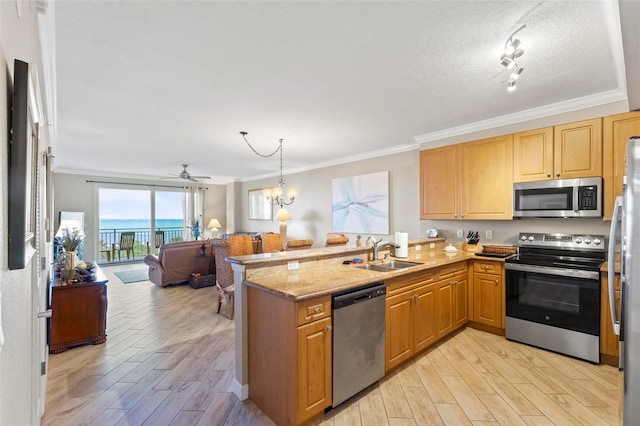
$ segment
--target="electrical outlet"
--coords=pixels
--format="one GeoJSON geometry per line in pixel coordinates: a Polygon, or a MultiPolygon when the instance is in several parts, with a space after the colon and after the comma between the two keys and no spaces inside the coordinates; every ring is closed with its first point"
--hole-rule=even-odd
{"type": "Polygon", "coordinates": [[[485,236],[487,240],[489,240],[493,239],[493,231],[491,229],[487,229],[486,231],[485,229],[485,236]]]}
{"type": "Polygon", "coordinates": [[[430,249],[434,249],[435,247],[435,243],[431,242],[433,243],[430,243],[430,249]]]}
{"type": "Polygon", "coordinates": [[[464,230],[462,229],[457,229],[457,238],[463,238],[464,236],[464,230]]]}
{"type": "Polygon", "coordinates": [[[415,245],[415,249],[416,251],[420,251],[421,250],[421,246],[422,245],[419,244],[415,245]]]}
{"type": "Polygon", "coordinates": [[[299,267],[299,262],[297,261],[291,261],[287,264],[289,272],[290,271],[293,270],[297,270],[299,267]]]}

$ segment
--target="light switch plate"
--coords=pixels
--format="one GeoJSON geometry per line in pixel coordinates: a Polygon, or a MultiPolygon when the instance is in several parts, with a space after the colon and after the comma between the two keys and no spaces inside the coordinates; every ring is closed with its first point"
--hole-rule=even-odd
{"type": "Polygon", "coordinates": [[[487,229],[486,231],[485,229],[485,236],[487,240],[489,240],[493,239],[493,231],[491,229],[487,229]]]}
{"type": "Polygon", "coordinates": [[[463,238],[464,234],[464,230],[462,229],[457,229],[457,238],[463,238]]]}

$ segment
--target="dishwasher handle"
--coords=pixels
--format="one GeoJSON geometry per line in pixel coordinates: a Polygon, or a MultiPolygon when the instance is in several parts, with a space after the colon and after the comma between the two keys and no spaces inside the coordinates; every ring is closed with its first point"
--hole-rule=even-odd
{"type": "Polygon", "coordinates": [[[384,296],[386,293],[386,286],[382,283],[377,283],[364,287],[360,287],[356,289],[337,293],[332,296],[332,306],[334,310],[346,307],[357,303],[361,303],[377,297],[384,296]]]}

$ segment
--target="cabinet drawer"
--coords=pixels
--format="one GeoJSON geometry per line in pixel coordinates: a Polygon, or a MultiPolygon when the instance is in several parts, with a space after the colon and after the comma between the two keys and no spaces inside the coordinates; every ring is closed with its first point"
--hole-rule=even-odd
{"type": "Polygon", "coordinates": [[[476,260],[474,263],[474,272],[486,273],[491,274],[498,274],[496,275],[502,274],[503,264],[499,262],[481,261],[476,260]]]}
{"type": "Polygon", "coordinates": [[[461,262],[445,266],[438,269],[437,278],[439,280],[447,279],[460,274],[466,273],[468,269],[466,262],[461,262]]]}
{"type": "Polygon", "coordinates": [[[331,315],[331,300],[330,296],[325,296],[327,297],[316,298],[297,303],[297,325],[299,326],[331,315]]]}
{"type": "Polygon", "coordinates": [[[387,280],[385,282],[387,286],[387,296],[391,296],[397,294],[414,289],[425,284],[434,282],[436,274],[434,269],[424,271],[418,271],[411,274],[387,280]]]}

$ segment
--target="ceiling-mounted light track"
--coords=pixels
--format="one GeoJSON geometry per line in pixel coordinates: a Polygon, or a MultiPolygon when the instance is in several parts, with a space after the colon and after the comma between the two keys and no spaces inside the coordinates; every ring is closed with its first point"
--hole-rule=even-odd
{"type": "Polygon", "coordinates": [[[526,27],[526,23],[511,34],[507,39],[504,45],[504,53],[501,54],[500,59],[500,64],[506,68],[512,70],[508,81],[507,82],[507,89],[510,91],[514,91],[516,87],[516,81],[524,69],[516,63],[516,59],[521,57],[524,53],[524,51],[521,46],[521,40],[514,38],[517,33],[526,27]]]}

